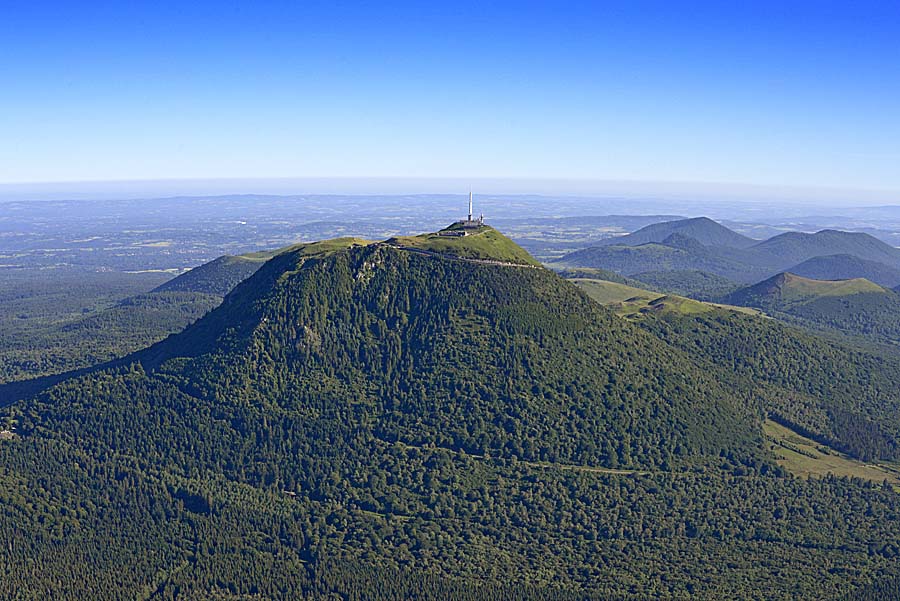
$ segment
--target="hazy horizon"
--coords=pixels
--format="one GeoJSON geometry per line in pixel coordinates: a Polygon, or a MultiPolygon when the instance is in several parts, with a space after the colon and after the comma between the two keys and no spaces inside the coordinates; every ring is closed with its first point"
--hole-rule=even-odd
{"type": "Polygon", "coordinates": [[[345,178],[186,178],[182,179],[34,182],[0,183],[0,201],[49,200],[97,200],[246,195],[294,196],[299,195],[394,196],[461,195],[471,189],[478,194],[505,196],[563,197],[601,200],[608,197],[645,199],[661,202],[705,201],[727,203],[743,202],[768,204],[782,202],[797,205],[858,208],[900,204],[900,190],[849,189],[795,186],[768,186],[739,183],[623,181],[607,180],[568,180],[541,178],[428,178],[349,177],[345,178]]]}

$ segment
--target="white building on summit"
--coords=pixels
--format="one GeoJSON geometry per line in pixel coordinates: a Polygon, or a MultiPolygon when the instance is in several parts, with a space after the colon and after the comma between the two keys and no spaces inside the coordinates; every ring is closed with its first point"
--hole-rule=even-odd
{"type": "Polygon", "coordinates": [[[470,190],[469,195],[468,214],[467,219],[459,221],[457,224],[465,228],[476,228],[484,225],[484,215],[482,214],[476,219],[473,214],[473,195],[470,190]]]}

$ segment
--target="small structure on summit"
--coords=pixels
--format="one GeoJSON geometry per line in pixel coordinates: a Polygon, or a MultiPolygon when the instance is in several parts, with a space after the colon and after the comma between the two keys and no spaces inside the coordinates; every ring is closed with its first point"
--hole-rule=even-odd
{"type": "Polygon", "coordinates": [[[469,195],[468,214],[467,219],[457,222],[457,225],[463,228],[478,228],[484,225],[484,215],[482,214],[477,218],[474,217],[473,212],[473,194],[470,190],[469,195]]]}
{"type": "Polygon", "coordinates": [[[438,232],[438,235],[456,237],[466,236],[477,232],[484,224],[484,215],[482,214],[476,218],[473,213],[473,195],[471,191],[469,193],[469,201],[467,218],[457,221],[447,228],[438,232]]]}

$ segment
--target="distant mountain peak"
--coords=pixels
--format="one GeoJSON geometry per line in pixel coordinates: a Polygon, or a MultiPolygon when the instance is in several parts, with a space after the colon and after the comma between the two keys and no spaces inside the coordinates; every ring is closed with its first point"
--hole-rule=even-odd
{"type": "Polygon", "coordinates": [[[675,232],[667,237],[661,243],[665,245],[685,250],[700,251],[707,247],[695,238],[681,232],[675,232]]]}
{"type": "Polygon", "coordinates": [[[625,236],[621,236],[602,241],[600,245],[608,245],[612,244],[634,246],[649,243],[665,243],[666,239],[675,234],[683,235],[694,240],[705,246],[733,248],[747,248],[757,243],[757,241],[737,233],[707,217],[697,217],[657,223],[649,225],[625,236]]]}

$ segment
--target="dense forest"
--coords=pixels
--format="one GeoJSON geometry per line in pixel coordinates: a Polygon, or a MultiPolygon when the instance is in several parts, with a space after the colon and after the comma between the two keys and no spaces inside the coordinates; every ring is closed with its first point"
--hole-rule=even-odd
{"type": "MultiPolygon", "coordinates": [[[[157,272],[133,273],[99,272],[61,268],[57,270],[11,270],[0,273],[0,384],[66,372],[99,364],[138,350],[184,328],[221,302],[222,297],[196,291],[150,292],[154,287],[171,278],[170,274],[157,272]]],[[[6,401],[0,388],[0,403],[6,401]]]]}
{"type": "Polygon", "coordinates": [[[188,292],[208,294],[223,297],[239,283],[254,273],[263,263],[265,259],[272,257],[238,256],[230,256],[226,255],[196,267],[164,283],[155,289],[154,292],[188,292]]]}
{"type": "MultiPolygon", "coordinates": [[[[46,321],[27,328],[10,329],[0,337],[0,384],[61,373],[100,364],[138,350],[182,329],[219,304],[223,297],[195,292],[150,292],[127,297],[107,306],[101,306],[63,320],[46,321]]],[[[33,309],[36,303],[29,303],[29,309],[33,309]]]]}
{"type": "Polygon", "coordinates": [[[722,310],[691,316],[672,314],[641,320],[640,325],[674,346],[691,353],[695,360],[736,388],[753,390],[754,403],[761,413],[768,413],[863,460],[900,459],[900,390],[896,384],[900,379],[900,359],[895,354],[863,349],[818,337],[802,330],[767,319],[722,310]]]}
{"type": "Polygon", "coordinates": [[[0,414],[0,519],[3,598],[185,599],[275,597],[367,599],[618,599],[623,597],[802,599],[837,598],[889,580],[900,565],[900,496],[887,485],[834,477],[806,481],[793,478],[770,459],[762,439],[760,420],[775,410],[863,454],[889,456],[896,451],[887,435],[856,442],[857,423],[892,427],[892,369],[867,372],[875,358],[840,349],[808,366],[803,353],[820,350],[815,341],[749,318],[716,313],[696,321],[658,318],[632,324],[598,305],[571,284],[541,267],[485,264],[485,249],[455,259],[349,240],[285,252],[269,261],[211,312],[179,334],[105,368],[64,382],[0,414]],[[729,361],[738,368],[730,379],[721,376],[729,361]],[[774,342],[786,331],[792,347],[774,342]],[[762,354],[784,348],[771,362],[762,354]]]}

